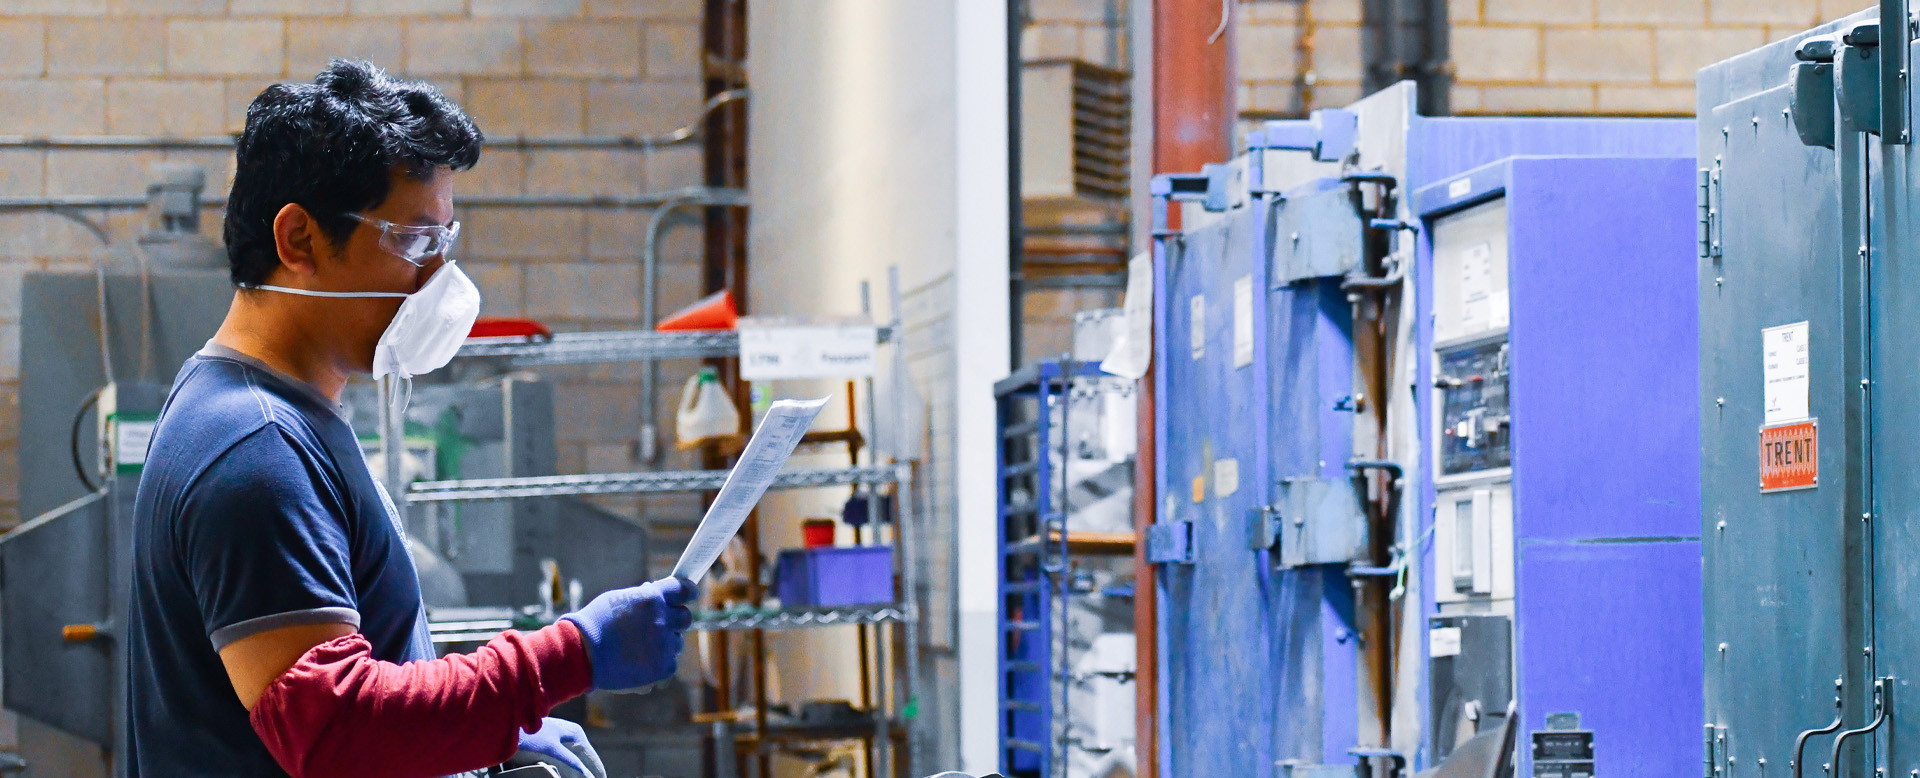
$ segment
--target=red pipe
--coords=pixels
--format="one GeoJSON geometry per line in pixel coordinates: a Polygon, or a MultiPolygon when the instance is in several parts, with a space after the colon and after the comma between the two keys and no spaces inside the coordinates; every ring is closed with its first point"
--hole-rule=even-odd
{"type": "MultiPolygon", "coordinates": [[[[1238,0],[1138,0],[1152,3],[1152,170],[1156,173],[1198,172],[1204,163],[1225,161],[1231,156],[1235,117],[1232,24],[1222,24],[1223,16],[1238,0]]],[[[1137,542],[1135,551],[1136,717],[1138,776],[1156,778],[1160,775],[1157,723],[1157,614],[1155,571],[1145,558],[1145,532],[1154,520],[1156,500],[1155,477],[1156,462],[1154,368],[1150,366],[1138,389],[1137,446],[1133,511],[1137,542]]],[[[1177,212],[1169,215],[1177,225],[1177,212]]]]}

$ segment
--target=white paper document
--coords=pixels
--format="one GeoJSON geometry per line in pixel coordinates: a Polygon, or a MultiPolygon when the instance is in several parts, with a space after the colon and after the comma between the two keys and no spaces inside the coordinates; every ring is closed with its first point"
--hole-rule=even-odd
{"type": "Polygon", "coordinates": [[[1138,379],[1144,376],[1150,363],[1152,351],[1153,271],[1151,256],[1145,252],[1130,259],[1124,305],[1126,325],[1123,335],[1116,340],[1100,367],[1104,372],[1127,378],[1138,379]]]}
{"type": "Polygon", "coordinates": [[[1807,418],[1810,414],[1809,398],[1810,378],[1810,346],[1808,336],[1809,322],[1803,321],[1795,323],[1763,329],[1763,374],[1764,424],[1771,425],[1787,421],[1807,418]]]}
{"type": "Polygon", "coordinates": [[[698,582],[720,556],[790,456],[829,398],[813,400],[783,400],[775,402],[767,411],[673,569],[671,575],[698,582]]]}

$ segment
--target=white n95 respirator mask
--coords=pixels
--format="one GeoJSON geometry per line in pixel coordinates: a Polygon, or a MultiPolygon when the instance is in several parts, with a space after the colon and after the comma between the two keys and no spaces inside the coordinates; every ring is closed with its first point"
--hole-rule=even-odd
{"type": "Polygon", "coordinates": [[[313,297],[334,298],[404,298],[402,304],[378,341],[372,365],[373,378],[378,379],[391,375],[404,381],[440,368],[449,363],[466,339],[480,311],[481,296],[477,288],[453,260],[446,260],[421,289],[412,294],[385,292],[328,292],[269,285],[244,285],[249,288],[313,297]]]}

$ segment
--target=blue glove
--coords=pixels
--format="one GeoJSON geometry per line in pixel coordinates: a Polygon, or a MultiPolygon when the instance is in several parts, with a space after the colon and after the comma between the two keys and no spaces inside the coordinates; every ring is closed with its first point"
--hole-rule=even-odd
{"type": "Polygon", "coordinates": [[[593,684],[596,689],[612,691],[632,689],[672,677],[683,642],[682,633],[692,624],[692,614],[685,605],[695,595],[696,585],[683,579],[667,578],[636,586],[602,593],[579,611],[562,617],[573,622],[583,635],[592,666],[593,684]]]}
{"type": "Polygon", "coordinates": [[[505,765],[509,767],[529,766],[538,763],[546,763],[558,769],[563,778],[606,778],[604,766],[579,725],[566,719],[544,718],[540,727],[531,733],[524,731],[520,732],[519,751],[505,765]]]}

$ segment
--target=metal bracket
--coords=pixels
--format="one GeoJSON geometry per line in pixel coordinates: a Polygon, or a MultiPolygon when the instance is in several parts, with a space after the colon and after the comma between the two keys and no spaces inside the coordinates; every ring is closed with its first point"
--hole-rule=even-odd
{"type": "Polygon", "coordinates": [[[1193,552],[1191,538],[1191,522],[1183,520],[1156,522],[1148,527],[1147,536],[1147,558],[1150,563],[1192,564],[1193,560],[1193,552]]]}
{"type": "Polygon", "coordinates": [[[1154,176],[1149,183],[1151,229],[1153,237],[1167,237],[1179,234],[1169,228],[1169,211],[1171,202],[1186,201],[1205,201],[1209,199],[1212,180],[1207,173],[1193,174],[1162,174],[1154,176]]]}
{"type": "Polygon", "coordinates": [[[1721,179],[1722,172],[1720,162],[1717,158],[1712,168],[1699,169],[1699,256],[1704,259],[1719,259],[1722,255],[1722,235],[1720,211],[1722,191],[1721,179]]]}
{"type": "Polygon", "coordinates": [[[1247,520],[1249,547],[1254,550],[1272,550],[1281,542],[1279,510],[1274,506],[1260,506],[1248,509],[1247,520]]]}
{"type": "Polygon", "coordinates": [[[1840,48],[1834,58],[1836,93],[1841,128],[1848,131],[1878,134],[1881,129],[1881,78],[1878,24],[1855,25],[1841,40],[1847,45],[1840,48]]]}

